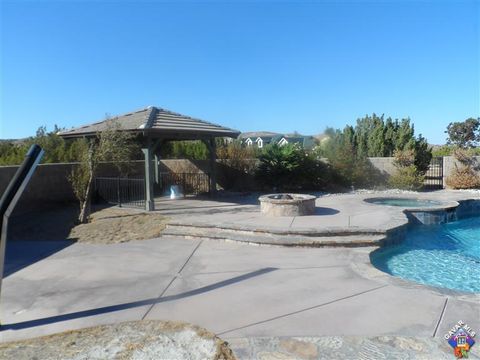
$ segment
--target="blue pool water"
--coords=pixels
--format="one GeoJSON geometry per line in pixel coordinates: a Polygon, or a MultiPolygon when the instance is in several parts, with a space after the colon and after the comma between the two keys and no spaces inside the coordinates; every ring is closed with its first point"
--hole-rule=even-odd
{"type": "Polygon", "coordinates": [[[405,239],[401,244],[378,249],[371,254],[371,263],[379,269],[392,275],[420,283],[439,287],[472,292],[480,292],[480,217],[474,217],[440,225],[419,227],[415,227],[408,231],[405,239]]]}
{"type": "Polygon", "coordinates": [[[436,201],[428,200],[424,200],[412,198],[371,198],[364,201],[375,204],[384,205],[415,208],[420,208],[435,207],[440,205],[443,203],[436,201]]]}

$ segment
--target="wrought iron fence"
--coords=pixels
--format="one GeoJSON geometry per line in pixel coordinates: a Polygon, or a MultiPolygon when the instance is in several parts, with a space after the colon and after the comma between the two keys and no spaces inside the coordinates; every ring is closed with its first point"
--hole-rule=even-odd
{"type": "Polygon", "coordinates": [[[145,182],[143,178],[130,178],[108,177],[95,177],[95,196],[98,200],[102,200],[110,204],[114,204],[119,206],[132,207],[145,207],[145,182]]]}
{"type": "Polygon", "coordinates": [[[443,157],[433,157],[431,161],[428,169],[425,175],[424,188],[429,189],[443,189],[443,157]]]}
{"type": "Polygon", "coordinates": [[[208,193],[210,190],[209,174],[205,173],[178,173],[161,172],[159,175],[159,188],[162,195],[170,191],[170,186],[175,185],[181,186],[182,190],[185,195],[196,195],[204,193],[208,193]]]}

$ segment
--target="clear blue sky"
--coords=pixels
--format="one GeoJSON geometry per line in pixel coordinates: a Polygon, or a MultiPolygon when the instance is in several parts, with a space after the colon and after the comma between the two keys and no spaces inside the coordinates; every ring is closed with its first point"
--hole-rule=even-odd
{"type": "Polygon", "coordinates": [[[480,1],[298,2],[231,2],[127,2],[123,1],[57,2],[1,2],[1,103],[0,138],[15,138],[33,135],[40,125],[71,127],[103,119],[106,113],[113,115],[155,105],[245,131],[265,130],[311,134],[322,133],[326,126],[341,128],[366,114],[376,113],[394,117],[411,117],[417,129],[432,143],[444,143],[447,123],[480,115],[479,66],[480,1]]]}

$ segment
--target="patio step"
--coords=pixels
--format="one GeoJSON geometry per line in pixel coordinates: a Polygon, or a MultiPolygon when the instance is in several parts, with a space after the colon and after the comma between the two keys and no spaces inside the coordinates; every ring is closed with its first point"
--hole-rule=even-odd
{"type": "Polygon", "coordinates": [[[166,228],[162,233],[162,237],[178,237],[230,241],[234,241],[259,245],[274,245],[295,247],[350,247],[373,246],[380,246],[387,236],[384,233],[343,231],[336,232],[292,231],[282,231],[270,232],[266,230],[259,231],[251,230],[250,231],[231,228],[225,228],[198,226],[190,225],[168,224],[166,228]]]}

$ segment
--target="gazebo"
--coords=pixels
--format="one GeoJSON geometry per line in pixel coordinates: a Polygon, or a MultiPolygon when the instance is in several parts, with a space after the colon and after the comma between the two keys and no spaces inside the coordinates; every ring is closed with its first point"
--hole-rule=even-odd
{"type": "Polygon", "coordinates": [[[92,137],[108,128],[108,121],[115,121],[121,131],[127,131],[136,135],[141,144],[145,166],[145,192],[146,210],[150,211],[154,210],[154,195],[153,180],[158,174],[158,167],[159,151],[162,144],[167,141],[182,140],[199,140],[205,143],[209,152],[210,168],[209,179],[211,192],[216,192],[216,145],[215,138],[220,137],[237,138],[240,132],[229,128],[153,106],[114,117],[109,119],[61,132],[59,135],[64,138],[73,138],[92,137]],[[156,166],[152,169],[152,160],[155,161],[156,166]]]}

